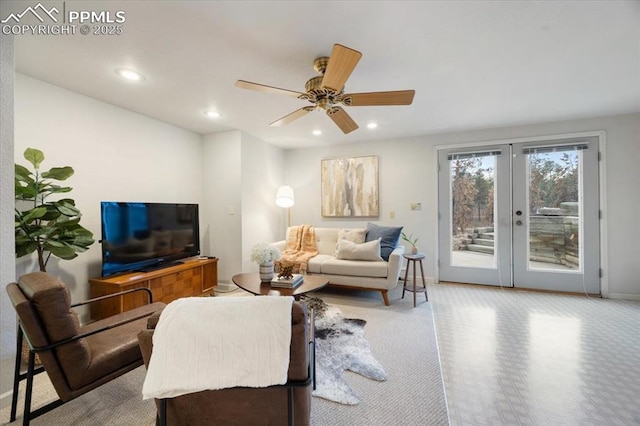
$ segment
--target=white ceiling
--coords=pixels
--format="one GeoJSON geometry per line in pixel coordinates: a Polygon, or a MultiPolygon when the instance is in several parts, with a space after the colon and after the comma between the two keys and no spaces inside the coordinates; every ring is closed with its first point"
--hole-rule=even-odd
{"type": "MultiPolygon", "coordinates": [[[[125,11],[124,35],[15,36],[16,71],[97,99],[202,134],[239,129],[280,147],[304,147],[414,136],[427,134],[598,116],[640,111],[640,1],[234,1],[65,1],[65,10],[125,11]],[[345,92],[359,92],[416,89],[415,99],[411,106],[344,107],[361,128],[345,136],[321,110],[278,129],[267,124],[307,104],[302,100],[236,88],[234,82],[241,79],[303,92],[306,80],[316,75],[311,64],[317,56],[328,56],[335,42],[363,52],[363,56],[346,85],[345,92]],[[124,82],[114,73],[115,67],[133,67],[147,76],[145,81],[135,84],[124,82]],[[210,107],[222,112],[223,118],[213,121],[203,114],[210,107]],[[366,128],[368,121],[379,122],[375,132],[366,128]],[[310,134],[317,128],[324,132],[320,137],[310,134]]],[[[3,20],[10,11],[20,11],[33,2],[3,2],[0,10],[3,20]]],[[[64,2],[41,1],[46,6],[64,2]]]]}

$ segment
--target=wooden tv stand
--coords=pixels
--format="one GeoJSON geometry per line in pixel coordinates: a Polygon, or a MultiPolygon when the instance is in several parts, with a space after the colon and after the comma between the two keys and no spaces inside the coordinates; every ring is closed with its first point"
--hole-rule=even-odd
{"type": "MultiPolygon", "coordinates": [[[[161,302],[168,303],[181,297],[213,295],[213,286],[217,285],[217,258],[192,258],[183,260],[182,264],[167,267],[148,272],[136,272],[108,277],[101,277],[90,279],[90,298],[107,295],[134,288],[145,287],[152,291],[154,302],[161,302]]],[[[147,294],[143,292],[135,292],[119,297],[115,297],[91,304],[91,318],[96,321],[143,305],[147,303],[147,294]]]]}

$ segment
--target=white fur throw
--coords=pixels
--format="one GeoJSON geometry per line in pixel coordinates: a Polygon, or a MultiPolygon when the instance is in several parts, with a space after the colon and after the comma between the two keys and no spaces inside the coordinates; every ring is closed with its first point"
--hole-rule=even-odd
{"type": "Polygon", "coordinates": [[[262,387],[286,383],[290,354],[292,297],[193,297],[177,299],[163,310],[153,336],[153,350],[143,388],[143,399],[167,398],[205,390],[212,390],[242,386],[247,387],[262,387]]]}

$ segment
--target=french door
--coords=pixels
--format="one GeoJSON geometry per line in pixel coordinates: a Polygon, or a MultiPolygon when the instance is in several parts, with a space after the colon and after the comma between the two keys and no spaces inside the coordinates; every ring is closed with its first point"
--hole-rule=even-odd
{"type": "Polygon", "coordinates": [[[460,149],[440,150],[438,155],[439,167],[439,280],[571,292],[600,293],[599,256],[598,137],[507,144],[460,149]]]}

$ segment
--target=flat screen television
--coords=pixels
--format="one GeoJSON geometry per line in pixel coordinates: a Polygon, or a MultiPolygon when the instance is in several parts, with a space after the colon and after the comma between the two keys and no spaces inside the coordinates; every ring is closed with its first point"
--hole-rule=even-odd
{"type": "Polygon", "coordinates": [[[190,204],[102,201],[101,206],[102,250],[102,276],[107,276],[128,271],[147,271],[175,264],[181,259],[200,255],[198,204],[190,204]]]}

